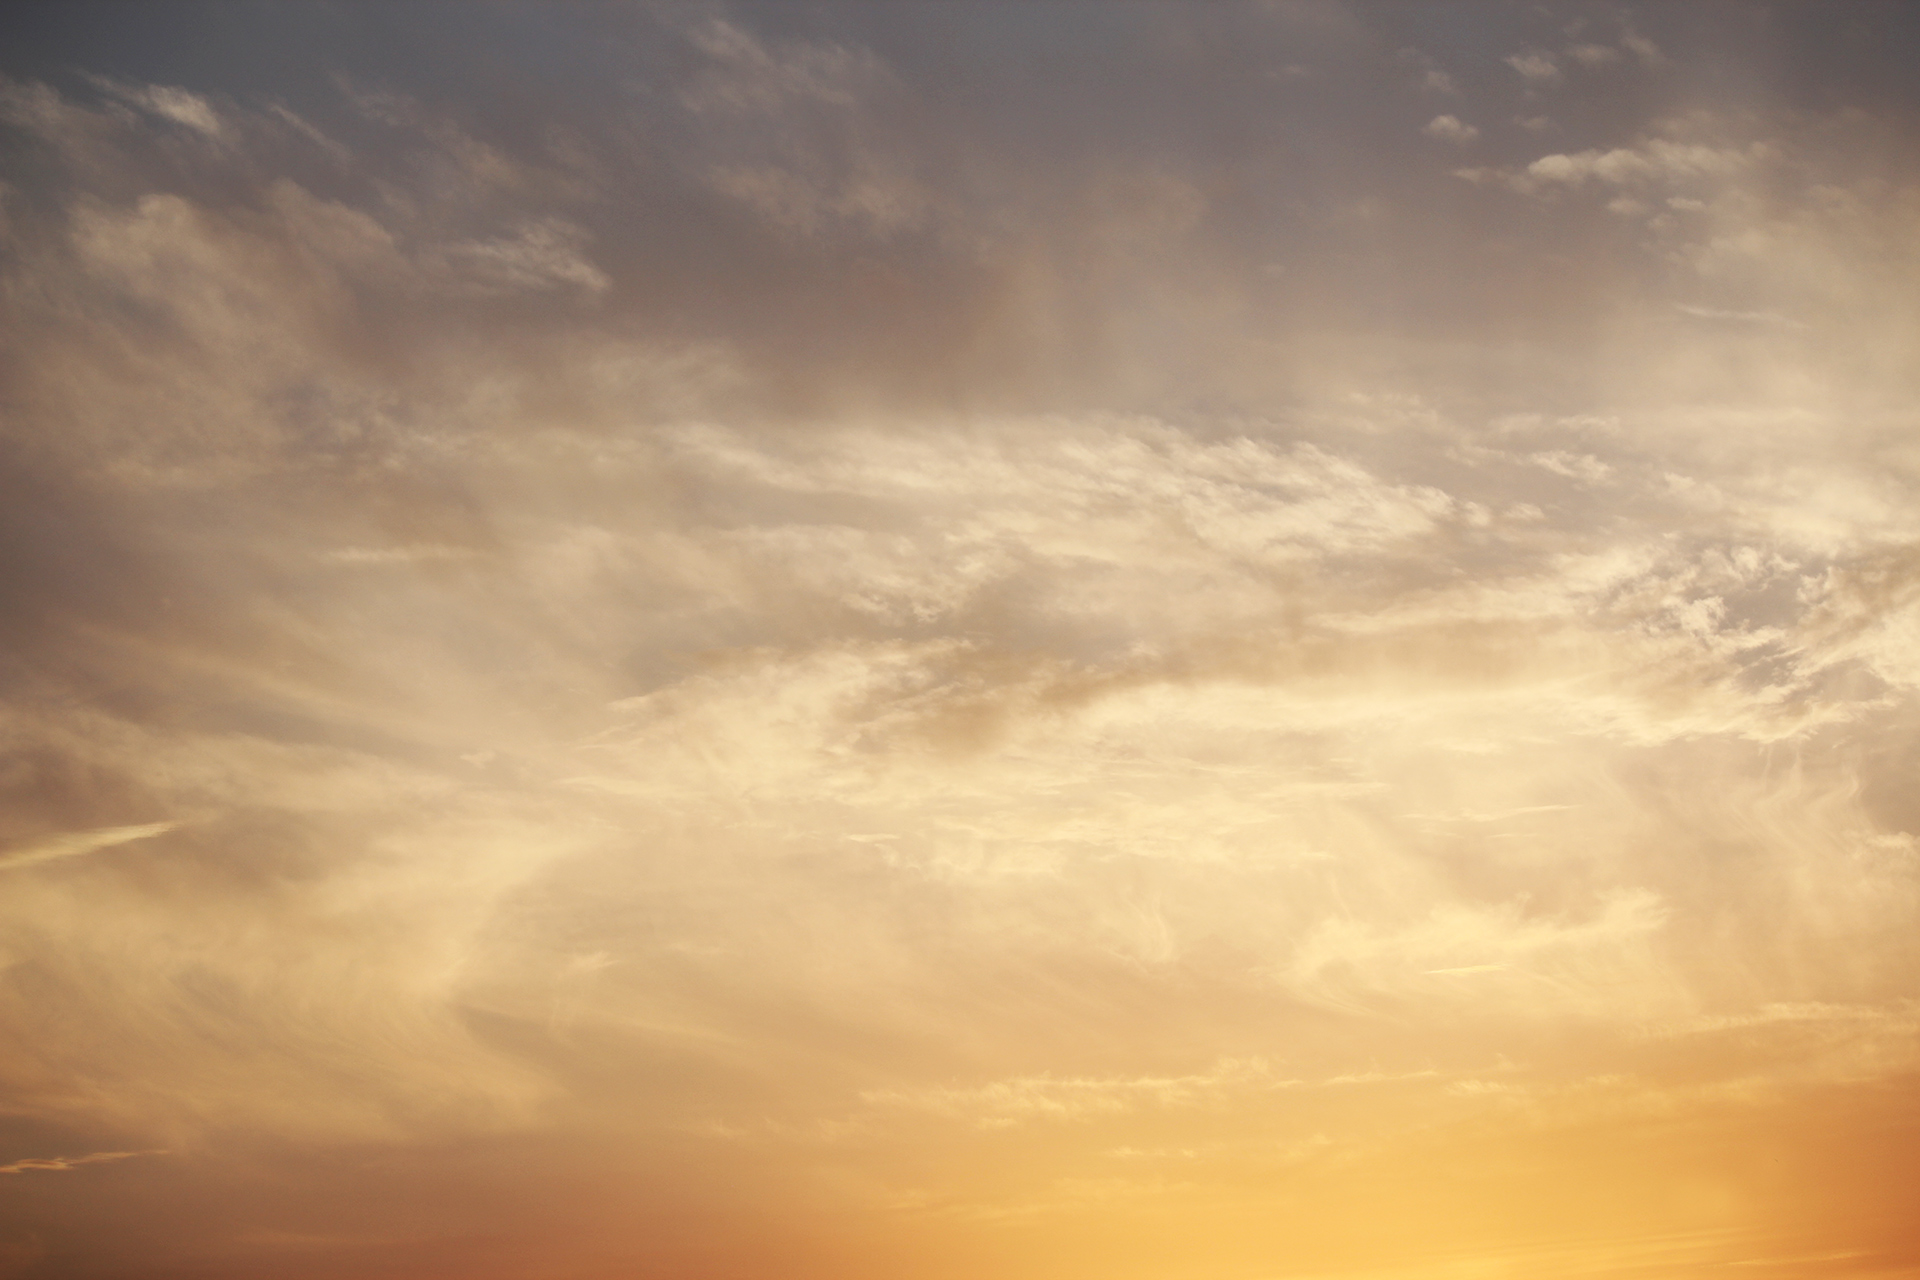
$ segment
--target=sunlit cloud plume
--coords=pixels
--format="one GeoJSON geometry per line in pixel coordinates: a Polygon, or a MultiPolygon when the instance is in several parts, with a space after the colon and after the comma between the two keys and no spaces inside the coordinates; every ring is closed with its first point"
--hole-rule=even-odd
{"type": "Polygon", "coordinates": [[[169,821],[155,823],[64,834],[39,840],[25,846],[0,851],[0,869],[25,866],[82,855],[160,834],[173,829],[178,823],[169,821]]]}

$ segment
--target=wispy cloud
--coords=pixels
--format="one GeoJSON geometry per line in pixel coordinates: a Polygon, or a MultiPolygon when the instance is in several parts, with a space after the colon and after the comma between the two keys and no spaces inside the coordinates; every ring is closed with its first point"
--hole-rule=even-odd
{"type": "Polygon", "coordinates": [[[0,850],[0,870],[28,866],[85,855],[109,848],[159,835],[177,828],[180,824],[174,821],[161,822],[66,833],[42,838],[26,844],[0,850]]]}
{"type": "Polygon", "coordinates": [[[26,1158],[0,1166],[0,1174],[12,1175],[47,1171],[58,1172],[92,1164],[111,1163],[139,1157],[170,1154],[158,1149],[138,1151],[104,1151],[69,1157],[26,1158]]]}

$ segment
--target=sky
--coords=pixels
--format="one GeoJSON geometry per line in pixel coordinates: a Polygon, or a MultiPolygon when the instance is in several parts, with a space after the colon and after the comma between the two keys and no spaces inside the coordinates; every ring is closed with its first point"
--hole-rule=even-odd
{"type": "Polygon", "coordinates": [[[0,1278],[38,1280],[1914,1280],[1920,1270],[1920,80],[1920,7],[1898,3],[1259,2],[347,4],[14,5],[0,47],[0,1278]]]}

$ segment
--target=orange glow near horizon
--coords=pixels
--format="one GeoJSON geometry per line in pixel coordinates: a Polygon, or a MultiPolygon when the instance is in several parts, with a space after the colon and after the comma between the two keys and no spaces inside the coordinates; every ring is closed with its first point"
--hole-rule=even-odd
{"type": "Polygon", "coordinates": [[[1039,3],[1018,5],[59,5],[8,19],[0,66],[0,1280],[1920,1280],[1920,167],[1919,18],[1899,4],[1039,3]]]}

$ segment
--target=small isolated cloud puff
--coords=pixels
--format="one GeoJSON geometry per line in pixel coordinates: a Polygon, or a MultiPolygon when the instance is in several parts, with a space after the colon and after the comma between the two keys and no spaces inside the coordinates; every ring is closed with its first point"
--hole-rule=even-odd
{"type": "Polygon", "coordinates": [[[1444,114],[1434,118],[1424,126],[1422,132],[1431,137],[1463,145],[1472,141],[1479,136],[1479,130],[1474,126],[1463,122],[1452,114],[1444,114]]]}
{"type": "Polygon", "coordinates": [[[1530,84],[1541,85],[1556,81],[1561,75],[1558,65],[1550,54],[1536,50],[1510,56],[1504,60],[1530,84]]]}

